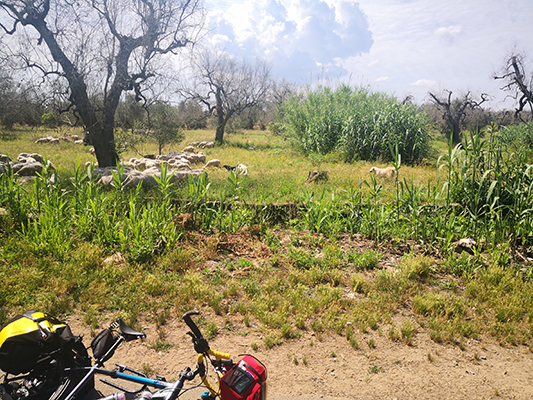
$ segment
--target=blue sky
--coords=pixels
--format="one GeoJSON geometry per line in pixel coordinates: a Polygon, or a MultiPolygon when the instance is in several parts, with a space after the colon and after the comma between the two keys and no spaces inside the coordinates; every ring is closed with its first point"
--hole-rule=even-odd
{"type": "Polygon", "coordinates": [[[411,94],[419,104],[426,101],[428,91],[440,93],[444,88],[459,94],[469,91],[477,95],[483,92],[494,97],[489,106],[495,109],[510,107],[515,103],[503,103],[505,93],[500,90],[503,82],[492,80],[491,75],[500,69],[507,54],[515,48],[526,54],[526,64],[533,72],[533,0],[359,0],[249,0],[223,1],[209,0],[210,43],[227,52],[249,60],[259,57],[271,62],[274,77],[301,84],[316,83],[317,79],[324,78],[331,82],[348,82],[353,85],[369,86],[372,90],[389,92],[401,99],[411,94]]]}

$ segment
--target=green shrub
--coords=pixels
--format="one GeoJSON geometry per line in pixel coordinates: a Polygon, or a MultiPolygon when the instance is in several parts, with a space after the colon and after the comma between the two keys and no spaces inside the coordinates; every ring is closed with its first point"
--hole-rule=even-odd
{"type": "Polygon", "coordinates": [[[59,119],[59,115],[55,112],[50,112],[43,114],[41,117],[41,123],[46,126],[52,128],[53,128],[57,127],[60,121],[59,119]]]}
{"type": "Polygon", "coordinates": [[[361,253],[354,252],[350,252],[346,254],[347,261],[354,264],[357,269],[362,270],[372,270],[377,268],[380,256],[379,252],[372,250],[366,250],[361,253]]]}

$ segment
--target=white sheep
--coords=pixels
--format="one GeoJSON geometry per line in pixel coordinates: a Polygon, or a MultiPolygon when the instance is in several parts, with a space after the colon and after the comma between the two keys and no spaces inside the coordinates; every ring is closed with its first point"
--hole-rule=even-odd
{"type": "Polygon", "coordinates": [[[205,164],[203,168],[206,169],[206,168],[215,167],[219,168],[221,167],[221,163],[220,160],[216,159],[211,159],[213,160],[210,160],[205,164]]]}
{"type": "Polygon", "coordinates": [[[384,168],[372,167],[369,171],[369,173],[373,173],[379,178],[384,178],[391,179],[395,177],[396,171],[394,167],[388,167],[384,168]]]}
{"type": "Polygon", "coordinates": [[[244,175],[248,175],[248,167],[243,164],[238,164],[236,168],[237,173],[240,174],[244,175]]]}
{"type": "Polygon", "coordinates": [[[195,153],[195,147],[190,145],[186,147],[181,151],[184,152],[191,153],[195,153]]]}
{"type": "Polygon", "coordinates": [[[202,141],[204,142],[200,142],[196,147],[203,148],[203,149],[210,148],[214,148],[215,146],[214,142],[212,142],[202,141]]]}

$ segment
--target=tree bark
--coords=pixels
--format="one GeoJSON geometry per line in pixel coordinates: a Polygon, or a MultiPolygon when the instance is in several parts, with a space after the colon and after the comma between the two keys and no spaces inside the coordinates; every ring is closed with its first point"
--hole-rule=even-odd
{"type": "Polygon", "coordinates": [[[216,104],[217,126],[216,130],[215,141],[221,144],[223,143],[225,128],[228,119],[225,116],[222,97],[222,89],[218,86],[215,93],[216,104]]]}
{"type": "Polygon", "coordinates": [[[454,144],[460,143],[461,141],[461,130],[459,122],[455,120],[451,120],[450,122],[452,126],[452,140],[454,144]]]}
{"type": "Polygon", "coordinates": [[[216,129],[215,141],[220,144],[224,143],[223,142],[225,127],[225,123],[223,122],[221,123],[219,122],[216,129]]]}

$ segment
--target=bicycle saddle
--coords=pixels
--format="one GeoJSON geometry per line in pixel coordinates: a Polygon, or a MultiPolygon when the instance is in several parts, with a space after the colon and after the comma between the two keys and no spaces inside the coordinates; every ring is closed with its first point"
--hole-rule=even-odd
{"type": "Polygon", "coordinates": [[[117,322],[118,320],[120,330],[126,341],[130,341],[138,339],[142,339],[146,338],[146,334],[142,332],[136,330],[126,325],[122,319],[118,317],[117,322]]]}

